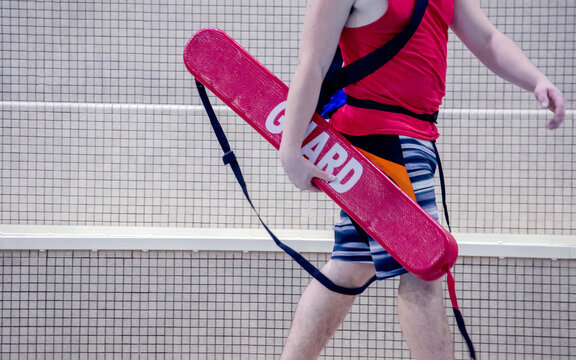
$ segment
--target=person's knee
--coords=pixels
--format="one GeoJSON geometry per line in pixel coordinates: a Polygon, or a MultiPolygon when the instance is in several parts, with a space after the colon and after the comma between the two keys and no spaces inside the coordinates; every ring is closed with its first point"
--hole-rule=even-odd
{"type": "Polygon", "coordinates": [[[424,304],[429,303],[432,301],[443,301],[442,296],[442,284],[441,280],[427,281],[421,279],[412,274],[408,273],[401,276],[398,292],[398,297],[402,300],[408,301],[414,303],[420,303],[424,304]]]}
{"type": "Polygon", "coordinates": [[[359,287],[363,285],[375,275],[375,269],[373,264],[342,261],[335,260],[331,260],[322,268],[322,272],[331,280],[339,286],[348,287],[359,287]]]}

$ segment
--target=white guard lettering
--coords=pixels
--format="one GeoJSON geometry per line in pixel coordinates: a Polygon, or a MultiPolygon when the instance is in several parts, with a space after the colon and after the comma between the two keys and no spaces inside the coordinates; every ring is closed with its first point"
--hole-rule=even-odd
{"type": "Polygon", "coordinates": [[[314,130],[317,126],[318,124],[314,123],[316,122],[311,121],[309,125],[305,134],[305,138],[307,138],[314,130]]]}
{"type": "Polygon", "coordinates": [[[339,193],[343,193],[349,190],[357,183],[361,176],[363,171],[362,165],[355,159],[351,158],[348,162],[340,171],[336,176],[337,177],[335,181],[329,183],[332,188],[339,193]],[[351,173],[352,174],[350,178],[344,183],[341,182],[351,173]]]}
{"type": "MultiPolygon", "coordinates": [[[[328,133],[322,132],[301,148],[301,153],[313,163],[317,162],[317,166],[327,172],[333,174],[336,168],[343,165],[349,157],[346,151],[341,145],[336,143],[332,147],[319,161],[318,158],[329,139],[328,133]]],[[[336,175],[336,180],[328,184],[338,193],[343,193],[348,191],[357,183],[361,176],[363,171],[362,165],[352,157],[336,175]],[[346,178],[347,182],[343,182],[346,178]]],[[[273,108],[266,119],[265,125],[267,130],[273,134],[282,134],[285,117],[286,101],[283,101],[273,108]]],[[[307,138],[316,128],[318,124],[311,122],[308,127],[306,133],[307,138]]]]}
{"type": "Polygon", "coordinates": [[[318,158],[327,142],[329,140],[329,136],[326,132],[322,132],[308,143],[302,147],[301,152],[310,162],[315,163],[317,162],[318,158]]]}
{"type": "Polygon", "coordinates": [[[334,169],[342,165],[347,160],[348,156],[347,152],[342,146],[337,143],[335,143],[332,147],[322,158],[318,163],[317,167],[331,174],[334,174],[334,169]]]}
{"type": "Polygon", "coordinates": [[[270,133],[275,134],[279,134],[283,131],[284,120],[285,116],[284,115],[286,107],[286,101],[283,101],[276,106],[269,114],[266,120],[265,124],[266,128],[270,133]]]}

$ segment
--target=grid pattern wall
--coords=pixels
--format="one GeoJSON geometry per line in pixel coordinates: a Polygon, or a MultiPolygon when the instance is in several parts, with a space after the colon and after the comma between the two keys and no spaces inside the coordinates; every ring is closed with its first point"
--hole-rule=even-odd
{"type": "MultiPolygon", "coordinates": [[[[11,224],[213,227],[258,227],[228,169],[221,166],[220,154],[182,59],[183,46],[194,32],[205,27],[219,27],[228,32],[285,82],[289,81],[294,68],[305,1],[250,1],[236,2],[220,0],[187,2],[174,0],[166,2],[48,1],[1,1],[0,11],[2,51],[0,55],[1,186],[0,223],[11,224]]],[[[543,129],[547,115],[537,109],[531,95],[490,75],[452,35],[447,94],[440,122],[442,136],[439,143],[447,175],[449,201],[455,231],[572,234],[576,232],[573,112],[569,112],[565,126],[552,134],[543,129]]],[[[273,228],[329,229],[337,212],[332,202],[322,195],[299,193],[287,182],[274,151],[247,126],[223,106],[219,105],[220,117],[244,168],[255,203],[273,228]]],[[[511,1],[481,0],[481,5],[498,28],[520,43],[536,64],[564,91],[569,102],[574,98],[574,43],[576,4],[562,1],[511,1]]]]}
{"type": "MultiPolygon", "coordinates": [[[[0,309],[2,324],[0,340],[0,358],[13,360],[88,359],[269,359],[278,357],[289,328],[295,304],[309,278],[290,259],[281,253],[237,252],[46,251],[5,251],[0,254],[0,309]]],[[[565,260],[462,258],[454,269],[462,310],[480,359],[533,360],[567,360],[576,357],[576,261],[565,260]]],[[[375,284],[359,298],[345,322],[322,354],[321,359],[410,359],[399,328],[395,310],[397,279],[375,284]]],[[[458,358],[467,358],[465,346],[449,314],[458,358]]],[[[307,255],[314,261],[324,262],[327,255],[307,255]]]]}

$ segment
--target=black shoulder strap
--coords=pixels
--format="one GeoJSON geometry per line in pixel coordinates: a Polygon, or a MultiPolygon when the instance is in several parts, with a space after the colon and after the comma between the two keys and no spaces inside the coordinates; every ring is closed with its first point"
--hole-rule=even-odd
{"type": "Polygon", "coordinates": [[[335,92],[366,77],[381,67],[394,57],[406,44],[415,32],[420,24],[426,11],[429,0],[416,0],[415,8],[411,17],[410,21],[405,28],[389,41],[369,54],[341,68],[342,60],[339,48],[337,51],[329,71],[324,80],[317,108],[317,112],[321,113],[324,106],[335,92]]]}

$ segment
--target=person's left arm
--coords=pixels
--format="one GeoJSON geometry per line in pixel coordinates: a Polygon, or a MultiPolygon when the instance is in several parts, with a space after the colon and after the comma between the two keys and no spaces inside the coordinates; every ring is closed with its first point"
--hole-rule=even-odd
{"type": "Polygon", "coordinates": [[[565,100],[560,90],[536,67],[530,61],[517,44],[494,27],[479,6],[476,0],[454,0],[454,17],[451,25],[451,29],[479,60],[488,68],[498,76],[533,93],[542,108],[548,109],[553,112],[553,116],[545,126],[549,129],[557,129],[565,119],[565,100]]]}

